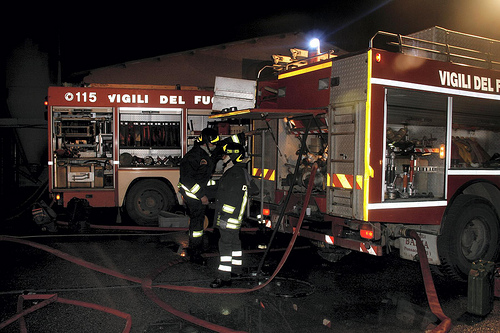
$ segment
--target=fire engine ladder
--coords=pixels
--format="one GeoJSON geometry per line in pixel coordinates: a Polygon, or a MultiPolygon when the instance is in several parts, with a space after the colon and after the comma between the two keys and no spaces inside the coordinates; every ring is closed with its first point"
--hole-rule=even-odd
{"type": "MultiPolygon", "coordinates": [[[[265,158],[265,146],[266,148],[265,141],[266,133],[271,131],[269,128],[259,128],[246,133],[245,134],[246,136],[253,135],[261,135],[261,154],[248,153],[249,156],[256,157],[261,157],[261,162],[260,169],[263,170],[265,169],[264,156],[265,158]]],[[[265,197],[264,184],[265,180],[264,175],[257,177],[260,181],[259,186],[260,191],[258,199],[260,203],[260,218],[253,218],[250,213],[250,205],[247,205],[246,215],[248,219],[255,220],[262,224],[263,218],[262,214],[264,207],[264,195],[265,197]]],[[[249,170],[250,176],[252,176],[252,172],[249,170]]]]}
{"type": "Polygon", "coordinates": [[[328,135],[329,149],[329,156],[327,186],[327,202],[332,203],[327,208],[328,213],[351,218],[355,216],[355,208],[358,200],[355,192],[359,187],[357,182],[359,171],[356,167],[359,163],[358,152],[356,147],[358,147],[357,126],[357,108],[356,103],[336,106],[330,106],[329,115],[329,131],[328,135]]]}

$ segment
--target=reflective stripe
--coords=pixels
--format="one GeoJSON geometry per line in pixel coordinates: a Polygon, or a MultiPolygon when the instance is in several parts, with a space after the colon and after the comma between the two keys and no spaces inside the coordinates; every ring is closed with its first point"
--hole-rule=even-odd
{"type": "Polygon", "coordinates": [[[231,205],[224,204],[222,208],[223,211],[229,214],[232,214],[234,212],[235,208],[234,206],[229,206],[231,205]]]}
{"type": "Polygon", "coordinates": [[[237,143],[241,143],[239,139],[237,134],[233,135],[232,134],[231,138],[233,142],[237,143]]]}
{"type": "Polygon", "coordinates": [[[187,196],[197,200],[199,199],[195,196],[197,195],[195,195],[187,191],[185,193],[187,196]]]}
{"type": "Polygon", "coordinates": [[[232,258],[231,256],[221,256],[220,259],[221,262],[231,262],[232,258]]]}
{"type": "MultiPolygon", "coordinates": [[[[197,196],[194,194],[185,186],[181,183],[180,184],[179,182],[178,187],[183,189],[186,195],[187,196],[194,199],[199,200],[197,196]]],[[[193,187],[193,188],[197,186],[197,184],[193,187]]],[[[198,187],[197,192],[199,189],[198,187]]]]}
{"type": "Polygon", "coordinates": [[[215,180],[211,179],[210,179],[207,184],[207,186],[211,186],[216,185],[216,184],[215,180]]]}
{"type": "Polygon", "coordinates": [[[234,218],[229,218],[227,222],[227,228],[232,229],[239,229],[241,222],[234,218]]]}
{"type": "Polygon", "coordinates": [[[238,217],[240,224],[243,218],[244,212],[245,214],[245,209],[247,204],[248,196],[248,190],[246,185],[243,186],[244,193],[243,200],[241,206],[240,213],[238,217]]]}
{"type": "Polygon", "coordinates": [[[201,188],[202,187],[198,184],[195,184],[190,190],[191,193],[196,194],[201,188]]]}
{"type": "Polygon", "coordinates": [[[235,257],[241,257],[243,253],[241,252],[243,251],[232,251],[232,256],[235,257]]]}
{"type": "Polygon", "coordinates": [[[199,231],[193,231],[192,233],[192,237],[197,238],[203,236],[203,230],[199,231]]]}
{"type": "Polygon", "coordinates": [[[238,266],[242,266],[242,260],[240,259],[233,259],[231,262],[232,265],[238,266]]]}
{"type": "Polygon", "coordinates": [[[232,271],[232,267],[227,265],[222,265],[222,264],[218,266],[218,270],[226,272],[230,272],[232,271]]]}

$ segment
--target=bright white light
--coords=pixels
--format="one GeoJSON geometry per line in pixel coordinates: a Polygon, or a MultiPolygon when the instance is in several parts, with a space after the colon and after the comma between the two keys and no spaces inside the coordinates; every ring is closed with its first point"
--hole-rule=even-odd
{"type": "Polygon", "coordinates": [[[320,40],[317,38],[313,38],[310,42],[309,44],[311,48],[315,49],[318,55],[320,52],[320,40]]]}
{"type": "Polygon", "coordinates": [[[311,48],[315,48],[319,47],[320,43],[319,39],[317,38],[313,38],[310,42],[310,46],[311,48]]]}

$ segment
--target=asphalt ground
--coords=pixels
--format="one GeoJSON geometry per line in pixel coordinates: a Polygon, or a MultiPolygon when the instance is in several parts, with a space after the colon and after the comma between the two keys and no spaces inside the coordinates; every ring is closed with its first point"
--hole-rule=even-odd
{"type": "MultiPolygon", "coordinates": [[[[151,290],[156,300],[151,299],[140,283],[102,273],[79,265],[33,246],[0,240],[0,323],[15,315],[19,296],[57,295],[59,299],[94,304],[130,315],[132,332],[213,332],[199,323],[211,323],[219,331],[278,332],[424,332],[433,328],[440,322],[430,311],[418,263],[403,260],[394,255],[376,257],[354,252],[334,264],[321,259],[307,241],[299,238],[293,251],[278,275],[269,285],[257,291],[233,294],[193,292],[194,288],[182,288],[188,290],[170,290],[161,286],[207,288],[214,278],[218,261],[216,250],[217,232],[210,233],[206,245],[207,264],[203,266],[193,264],[180,255],[188,237],[185,231],[163,233],[111,232],[104,230],[88,230],[87,234],[72,234],[62,231],[55,235],[40,235],[35,228],[28,231],[34,237],[27,237],[11,229],[6,231],[24,240],[43,245],[127,276],[142,279],[153,277],[151,290]],[[179,318],[180,313],[188,315],[194,322],[179,318]]],[[[126,328],[126,320],[112,313],[66,303],[54,302],[24,316],[28,332],[123,332],[126,328]]],[[[498,299],[494,299],[492,311],[485,318],[467,314],[467,285],[451,283],[435,276],[436,288],[444,313],[451,318],[453,326],[450,332],[500,332],[500,307],[498,299]]],[[[273,249],[262,263],[263,252],[255,248],[259,240],[255,233],[242,234],[245,256],[245,275],[234,280],[232,288],[252,288],[265,282],[277,266],[290,239],[289,235],[279,235],[273,244],[273,249]],[[262,274],[255,276],[257,268],[262,264],[262,274]]],[[[18,321],[3,328],[0,332],[20,332],[18,321]]],[[[23,308],[43,305],[41,300],[28,300],[23,302],[23,308]]]]}

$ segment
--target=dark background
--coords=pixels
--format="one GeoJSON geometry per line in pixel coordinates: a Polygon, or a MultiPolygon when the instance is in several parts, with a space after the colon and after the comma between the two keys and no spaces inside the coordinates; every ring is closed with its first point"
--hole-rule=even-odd
{"type": "Polygon", "coordinates": [[[75,72],[106,66],[122,62],[251,38],[287,32],[305,31],[348,51],[356,51],[367,47],[367,41],[378,30],[407,34],[437,25],[445,28],[496,39],[500,39],[500,24],[498,18],[500,3],[495,0],[366,0],[303,2],[274,1],[258,2],[197,2],[185,1],[145,2],[134,1],[124,2],[106,2],[80,1],[48,3],[44,2],[17,2],[4,8],[3,28],[4,42],[8,49],[16,46],[28,37],[39,43],[41,49],[49,53],[51,60],[57,62],[58,53],[61,57],[63,78],[75,72]]]}

